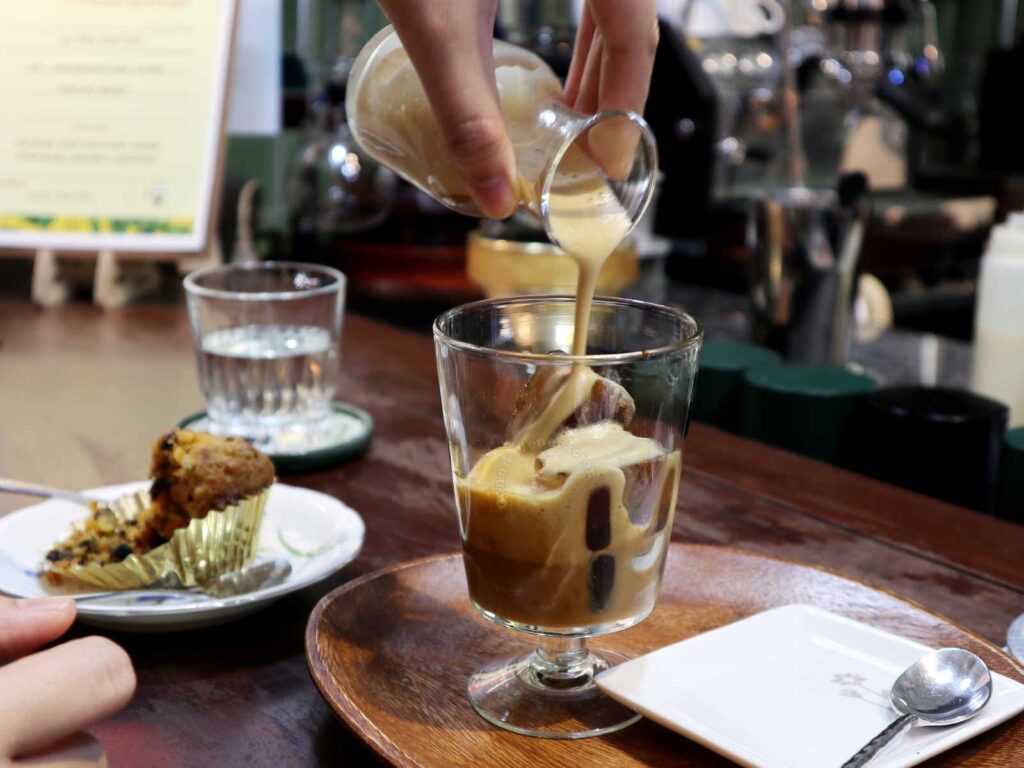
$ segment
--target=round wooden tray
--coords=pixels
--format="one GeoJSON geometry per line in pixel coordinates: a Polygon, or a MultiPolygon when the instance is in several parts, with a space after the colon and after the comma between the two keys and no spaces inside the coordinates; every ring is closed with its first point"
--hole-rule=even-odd
{"type": "MultiPolygon", "coordinates": [[[[674,733],[646,720],[613,735],[570,742],[535,739],[511,734],[489,725],[473,711],[466,696],[466,678],[487,660],[513,653],[517,644],[527,651],[530,645],[482,618],[468,601],[461,555],[449,555],[410,562],[353,581],[326,595],[311,613],[306,635],[307,660],[318,688],[342,720],[385,759],[399,766],[655,766],[733,765],[729,761],[674,733]]],[[[724,547],[673,543],[668,558],[662,594],[653,615],[633,629],[594,640],[594,645],[636,656],[770,608],[793,603],[811,604],[934,646],[961,646],[978,653],[995,671],[1024,682],[1024,671],[994,645],[907,601],[820,569],[724,547]]],[[[1024,730],[1012,720],[934,759],[929,765],[991,768],[1024,765],[1024,730]]]]}

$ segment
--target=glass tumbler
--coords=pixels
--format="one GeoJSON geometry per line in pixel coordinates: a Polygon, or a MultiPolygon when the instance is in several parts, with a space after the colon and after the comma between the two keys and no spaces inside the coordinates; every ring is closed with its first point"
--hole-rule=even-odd
{"type": "Polygon", "coordinates": [[[341,272],[322,265],[287,262],[261,262],[210,267],[189,274],[184,281],[200,381],[212,433],[241,436],[265,450],[280,452],[280,444],[299,451],[306,444],[315,444],[320,426],[330,414],[339,361],[338,347],[344,303],[345,277],[341,272]]]}
{"type": "Polygon", "coordinates": [[[470,599],[483,616],[501,626],[537,636],[539,648],[492,662],[471,677],[467,691],[477,712],[497,726],[523,734],[554,738],[578,738],[611,732],[635,722],[640,716],[602,694],[593,681],[596,674],[624,659],[617,653],[588,649],[585,638],[627,628],[643,620],[653,609],[659,593],[676,504],[682,452],[702,336],[700,325],[689,316],[667,307],[623,299],[594,299],[586,356],[572,356],[560,351],[572,347],[575,298],[541,296],[488,300],[455,308],[436,319],[434,333],[442,401],[452,464],[456,504],[470,599]]]}

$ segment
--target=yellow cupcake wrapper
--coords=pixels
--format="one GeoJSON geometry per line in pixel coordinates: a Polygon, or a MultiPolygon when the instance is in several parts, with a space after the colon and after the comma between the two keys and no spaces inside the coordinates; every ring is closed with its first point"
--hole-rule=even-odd
{"type": "MultiPolygon", "coordinates": [[[[187,527],[175,531],[170,541],[143,555],[132,554],[119,563],[80,565],[64,570],[54,571],[60,575],[110,590],[138,589],[158,584],[187,587],[202,584],[219,575],[240,569],[254,560],[259,542],[259,533],[269,492],[269,488],[221,511],[211,511],[204,518],[192,520],[187,527]]],[[[120,497],[109,505],[116,515],[123,520],[137,517],[151,503],[148,490],[120,497]]]]}

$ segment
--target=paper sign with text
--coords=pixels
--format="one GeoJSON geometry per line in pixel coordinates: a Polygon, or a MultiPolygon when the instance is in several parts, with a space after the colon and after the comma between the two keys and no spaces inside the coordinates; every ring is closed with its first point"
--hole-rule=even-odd
{"type": "Polygon", "coordinates": [[[34,0],[0,3],[0,248],[189,252],[200,252],[206,245],[220,150],[236,0],[34,0]]]}

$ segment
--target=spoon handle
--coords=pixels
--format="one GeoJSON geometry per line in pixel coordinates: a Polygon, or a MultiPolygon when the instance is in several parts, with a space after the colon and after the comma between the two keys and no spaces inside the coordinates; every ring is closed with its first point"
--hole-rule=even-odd
{"type": "Polygon", "coordinates": [[[186,590],[132,590],[97,593],[74,597],[76,604],[109,602],[123,606],[126,602],[139,601],[153,605],[157,605],[167,602],[186,602],[207,601],[212,599],[198,589],[186,590]]]}
{"type": "Polygon", "coordinates": [[[0,477],[0,493],[10,493],[48,498],[54,498],[63,499],[83,504],[87,504],[95,499],[85,494],[50,487],[23,481],[0,477]]]}
{"type": "Polygon", "coordinates": [[[912,714],[904,714],[889,725],[848,760],[841,768],[859,768],[865,765],[883,748],[918,718],[912,714]]]}

